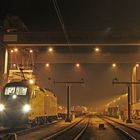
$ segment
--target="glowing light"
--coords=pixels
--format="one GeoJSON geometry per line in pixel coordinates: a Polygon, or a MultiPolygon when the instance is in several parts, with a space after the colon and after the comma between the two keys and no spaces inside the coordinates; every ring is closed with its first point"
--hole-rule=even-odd
{"type": "Polygon", "coordinates": [[[48,63],[47,62],[46,67],[49,67],[51,65],[48,63]]]}
{"type": "Polygon", "coordinates": [[[117,100],[113,100],[114,104],[116,101],[117,100]]]}
{"type": "Polygon", "coordinates": [[[76,67],[80,67],[80,64],[78,63],[77,62],[76,67]]]}
{"type": "Polygon", "coordinates": [[[136,67],[139,67],[139,64],[136,64],[136,67]]]}
{"type": "Polygon", "coordinates": [[[126,97],[128,96],[128,93],[127,93],[122,96],[126,97]]]}
{"type": "Polygon", "coordinates": [[[22,109],[24,113],[26,113],[30,111],[31,110],[31,106],[29,104],[25,104],[22,109]]]}
{"type": "Polygon", "coordinates": [[[30,79],[29,82],[29,84],[34,84],[34,80],[32,79],[30,79]]]}
{"type": "Polygon", "coordinates": [[[16,67],[16,64],[13,64],[13,67],[16,67]]]}
{"type": "Polygon", "coordinates": [[[18,49],[16,48],[13,50],[16,52],[18,52],[18,49]]]}
{"type": "Polygon", "coordinates": [[[108,102],[107,106],[111,105],[109,104],[108,102]]]}
{"type": "Polygon", "coordinates": [[[28,51],[31,53],[33,53],[33,50],[28,51]]]}
{"type": "Polygon", "coordinates": [[[116,67],[116,63],[113,63],[112,66],[114,69],[116,67]]]}
{"type": "Polygon", "coordinates": [[[15,51],[12,50],[9,52],[13,53],[15,51]]]}
{"type": "Polygon", "coordinates": [[[14,94],[12,97],[14,99],[18,98],[16,97],[18,96],[14,94]]]}
{"type": "Polygon", "coordinates": [[[0,112],[2,112],[5,108],[6,107],[2,104],[0,104],[0,112]]]}
{"type": "Polygon", "coordinates": [[[96,52],[99,52],[100,50],[97,46],[95,49],[96,52]]]}
{"type": "Polygon", "coordinates": [[[122,98],[118,97],[117,100],[120,100],[122,98]]]}
{"type": "Polygon", "coordinates": [[[53,50],[53,48],[49,48],[49,52],[52,52],[53,50]]]}

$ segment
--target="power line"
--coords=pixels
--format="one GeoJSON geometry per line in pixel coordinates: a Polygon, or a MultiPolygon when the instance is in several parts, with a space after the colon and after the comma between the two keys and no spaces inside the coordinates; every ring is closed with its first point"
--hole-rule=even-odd
{"type": "Polygon", "coordinates": [[[62,15],[60,11],[59,4],[58,6],[57,0],[53,0],[53,2],[57,15],[59,20],[64,34],[66,39],[67,43],[70,44],[70,42],[68,34],[66,30],[66,29],[63,19],[62,15]]]}
{"type": "Polygon", "coordinates": [[[55,9],[60,23],[65,37],[67,44],[67,45],[69,48],[72,56],[70,57],[74,57],[74,56],[72,52],[71,44],[68,33],[67,32],[63,19],[59,6],[57,2],[57,0],[53,0],[53,4],[55,9]]]}

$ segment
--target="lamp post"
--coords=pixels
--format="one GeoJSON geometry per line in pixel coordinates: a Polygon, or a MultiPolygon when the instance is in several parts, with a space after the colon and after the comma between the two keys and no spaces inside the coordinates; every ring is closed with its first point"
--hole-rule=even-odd
{"type": "Polygon", "coordinates": [[[81,81],[73,82],[75,81],[69,81],[71,82],[65,81],[60,82],[62,81],[54,81],[54,84],[65,84],[67,88],[67,116],[65,121],[67,122],[71,122],[70,113],[70,100],[71,102],[70,98],[71,90],[71,85],[74,84],[84,84],[84,79],[81,79],[81,81]]]}
{"type": "Polygon", "coordinates": [[[115,77],[112,81],[113,86],[115,84],[123,84],[127,85],[128,89],[128,117],[126,121],[128,123],[132,123],[131,116],[131,90],[130,89],[131,85],[136,84],[140,84],[139,80],[138,82],[134,82],[128,81],[121,82],[116,78],[115,77]]]}

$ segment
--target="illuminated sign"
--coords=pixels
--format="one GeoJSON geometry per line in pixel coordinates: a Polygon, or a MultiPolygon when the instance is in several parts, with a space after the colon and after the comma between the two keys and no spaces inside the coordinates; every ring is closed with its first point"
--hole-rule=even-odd
{"type": "Polygon", "coordinates": [[[5,95],[10,95],[14,94],[19,95],[26,95],[27,91],[27,87],[6,87],[5,90],[5,95]]]}

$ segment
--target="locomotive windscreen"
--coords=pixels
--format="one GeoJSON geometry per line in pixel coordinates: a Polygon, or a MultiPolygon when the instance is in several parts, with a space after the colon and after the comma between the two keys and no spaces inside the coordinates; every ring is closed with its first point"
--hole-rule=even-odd
{"type": "Polygon", "coordinates": [[[5,95],[9,95],[13,94],[20,95],[26,95],[27,93],[27,87],[6,87],[5,90],[5,95]]]}

